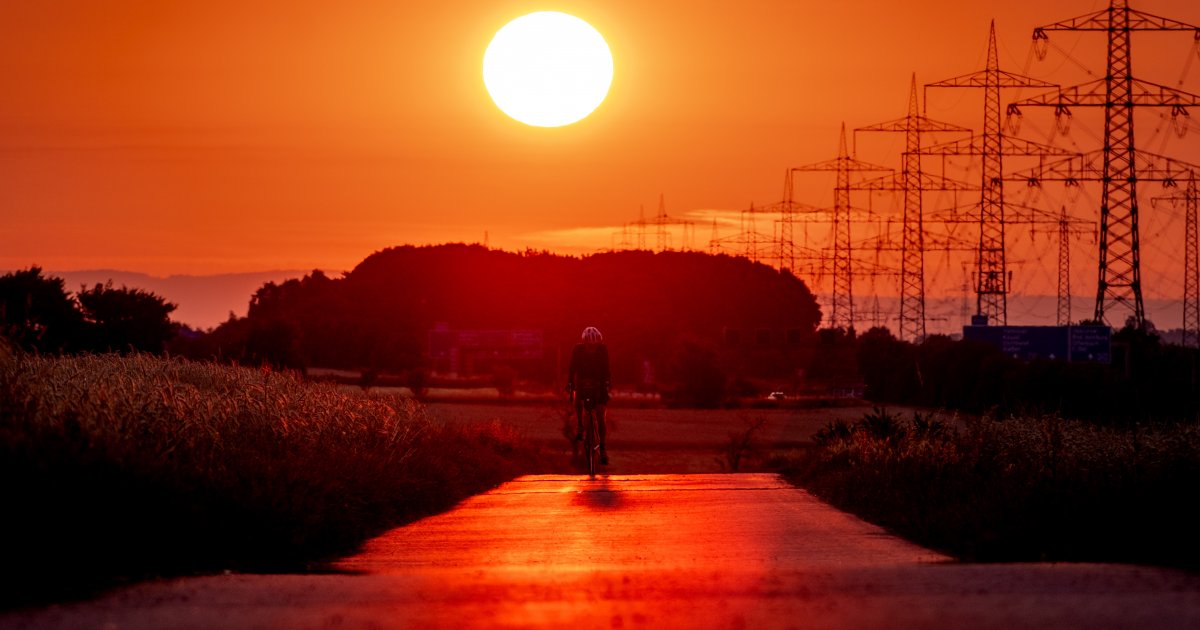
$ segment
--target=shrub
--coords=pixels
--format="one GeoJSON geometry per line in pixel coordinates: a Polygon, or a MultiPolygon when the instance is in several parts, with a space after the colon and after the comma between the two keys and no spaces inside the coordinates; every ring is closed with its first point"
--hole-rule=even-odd
{"type": "Polygon", "coordinates": [[[878,407],[865,414],[856,426],[872,438],[879,440],[893,440],[901,438],[905,435],[906,431],[898,415],[889,413],[884,409],[878,407]]]}

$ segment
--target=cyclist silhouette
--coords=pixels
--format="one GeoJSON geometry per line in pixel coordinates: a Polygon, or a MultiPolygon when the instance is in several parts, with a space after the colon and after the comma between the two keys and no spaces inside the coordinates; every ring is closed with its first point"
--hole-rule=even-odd
{"type": "Polygon", "coordinates": [[[600,464],[607,465],[605,409],[609,398],[611,380],[608,349],[598,328],[588,326],[582,333],[581,342],[574,347],[569,366],[567,381],[567,391],[574,396],[574,401],[577,423],[576,441],[582,440],[583,428],[582,423],[584,399],[589,397],[596,401],[596,411],[597,425],[600,448],[600,464]]]}

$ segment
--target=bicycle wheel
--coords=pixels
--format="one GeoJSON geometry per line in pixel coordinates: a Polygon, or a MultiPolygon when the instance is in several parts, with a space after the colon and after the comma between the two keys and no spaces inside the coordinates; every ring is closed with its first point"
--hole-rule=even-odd
{"type": "Polygon", "coordinates": [[[590,478],[594,479],[596,475],[598,441],[594,407],[585,407],[585,446],[587,461],[588,473],[590,478]]]}

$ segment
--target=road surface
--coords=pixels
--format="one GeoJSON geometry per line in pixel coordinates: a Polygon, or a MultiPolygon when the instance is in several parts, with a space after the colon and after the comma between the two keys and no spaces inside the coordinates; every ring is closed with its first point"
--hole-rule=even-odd
{"type": "Polygon", "coordinates": [[[769,474],[614,476],[592,480],[577,476],[525,477],[468,500],[454,510],[387,533],[333,568],[341,573],[318,575],[228,575],[141,584],[86,602],[0,615],[0,628],[90,628],[103,629],[232,628],[575,628],[968,628],[975,630],[1022,628],[1200,628],[1200,576],[1174,570],[1112,565],[964,565],[893,537],[878,528],[829,507],[769,474]]]}

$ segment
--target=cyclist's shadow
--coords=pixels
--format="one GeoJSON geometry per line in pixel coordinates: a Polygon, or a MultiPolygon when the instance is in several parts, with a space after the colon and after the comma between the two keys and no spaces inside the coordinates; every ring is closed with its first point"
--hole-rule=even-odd
{"type": "Polygon", "coordinates": [[[580,505],[593,510],[612,510],[621,509],[625,499],[622,492],[617,489],[615,484],[606,476],[599,476],[595,479],[587,481],[576,492],[573,504],[580,505]]]}

